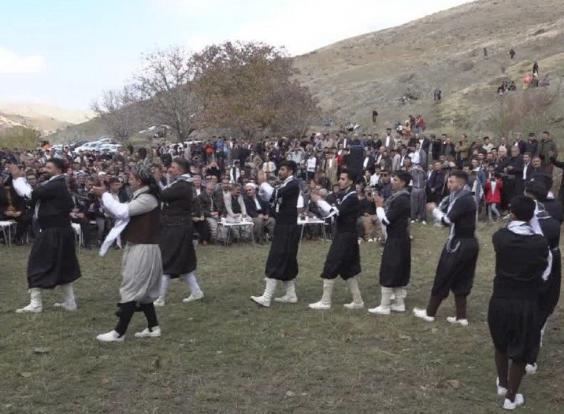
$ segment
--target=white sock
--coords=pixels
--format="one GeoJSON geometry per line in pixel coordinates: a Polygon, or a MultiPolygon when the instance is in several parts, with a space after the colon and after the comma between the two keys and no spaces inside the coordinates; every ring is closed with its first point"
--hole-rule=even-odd
{"type": "Polygon", "coordinates": [[[163,274],[161,278],[160,291],[159,296],[164,299],[165,298],[169,287],[170,281],[170,276],[165,274],[163,274]]]}
{"type": "Polygon", "coordinates": [[[75,296],[74,293],[73,285],[74,284],[71,283],[67,284],[61,285],[61,288],[64,294],[64,302],[68,304],[72,304],[76,302],[75,296]]]}
{"type": "Polygon", "coordinates": [[[191,292],[191,294],[197,294],[201,292],[201,290],[197,280],[196,273],[195,271],[182,275],[182,279],[188,284],[191,292]]]}

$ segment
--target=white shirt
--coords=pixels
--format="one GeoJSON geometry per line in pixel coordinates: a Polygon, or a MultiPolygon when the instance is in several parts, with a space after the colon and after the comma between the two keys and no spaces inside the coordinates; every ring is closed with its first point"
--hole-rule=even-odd
{"type": "Polygon", "coordinates": [[[307,171],[310,172],[315,172],[316,166],[317,161],[315,157],[309,157],[307,161],[307,171]]]}

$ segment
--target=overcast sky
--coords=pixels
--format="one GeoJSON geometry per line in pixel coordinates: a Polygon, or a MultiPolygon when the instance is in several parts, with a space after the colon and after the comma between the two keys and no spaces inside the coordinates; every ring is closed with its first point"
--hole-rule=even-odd
{"type": "Polygon", "coordinates": [[[181,45],[195,52],[208,44],[231,40],[257,40],[284,47],[292,54],[301,54],[349,37],[398,25],[441,10],[469,2],[468,0],[263,0],[55,0],[1,0],[2,22],[0,29],[0,100],[35,102],[56,105],[72,109],[88,109],[92,101],[104,90],[122,86],[139,66],[141,54],[172,45],[181,45]]]}

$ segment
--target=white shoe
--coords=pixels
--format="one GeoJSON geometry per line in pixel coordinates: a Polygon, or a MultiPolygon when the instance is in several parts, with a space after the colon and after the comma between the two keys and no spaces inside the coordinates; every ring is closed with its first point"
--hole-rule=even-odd
{"type": "Polygon", "coordinates": [[[499,385],[499,378],[496,378],[496,382],[497,394],[498,396],[503,397],[505,396],[507,392],[507,388],[503,387],[499,385]]]}
{"type": "Polygon", "coordinates": [[[76,311],[77,309],[77,305],[75,301],[66,303],[68,302],[54,303],[53,307],[62,308],[67,311],[76,311]]]}
{"type": "Polygon", "coordinates": [[[375,242],[375,239],[371,238],[367,240],[369,241],[367,242],[371,243],[375,242]]]}
{"type": "Polygon", "coordinates": [[[259,305],[263,307],[265,307],[269,308],[271,304],[270,300],[269,300],[263,296],[251,296],[250,299],[259,305]]]}
{"type": "Polygon", "coordinates": [[[250,299],[261,306],[269,308],[271,304],[271,301],[276,289],[278,281],[275,279],[269,278],[265,278],[265,282],[266,286],[262,296],[251,296],[250,299]]]}
{"type": "Polygon", "coordinates": [[[356,310],[363,309],[364,307],[364,302],[357,303],[353,302],[350,303],[342,305],[347,309],[352,310],[356,310]]]}
{"type": "Polygon", "coordinates": [[[414,316],[418,317],[418,318],[422,319],[427,322],[433,322],[435,321],[435,317],[429,316],[427,314],[426,309],[413,308],[413,312],[414,316]]]}
{"type": "Polygon", "coordinates": [[[525,368],[526,374],[531,375],[532,375],[536,374],[538,370],[538,366],[537,363],[533,363],[535,364],[527,364],[525,368]]]}
{"type": "Polygon", "coordinates": [[[415,220],[411,220],[410,223],[413,224],[417,222],[415,220]]]}
{"type": "Polygon", "coordinates": [[[525,401],[523,395],[521,394],[516,394],[515,397],[515,401],[511,402],[509,399],[505,398],[503,406],[503,409],[508,410],[514,410],[518,407],[523,405],[525,401]]]}
{"type": "Polygon", "coordinates": [[[390,315],[391,313],[391,307],[389,306],[384,306],[380,305],[380,306],[374,308],[368,309],[368,312],[372,314],[381,315],[390,315]]]}
{"type": "Polygon", "coordinates": [[[285,294],[281,297],[275,298],[274,301],[280,303],[287,303],[294,304],[298,302],[298,298],[295,292],[295,280],[285,281],[284,284],[285,289],[285,294]]]}
{"type": "Polygon", "coordinates": [[[135,333],[134,337],[139,338],[153,338],[160,337],[161,335],[161,330],[159,326],[155,326],[152,330],[149,330],[149,328],[145,328],[143,331],[135,333]]]}
{"type": "Polygon", "coordinates": [[[23,308],[16,310],[16,313],[38,313],[42,312],[42,300],[41,289],[37,288],[32,288],[29,290],[30,294],[30,303],[23,308]]]}
{"type": "Polygon", "coordinates": [[[295,296],[286,294],[286,295],[274,299],[275,302],[282,303],[287,303],[294,304],[298,302],[298,298],[295,296]]]}
{"type": "Polygon", "coordinates": [[[41,313],[42,311],[42,306],[34,305],[35,304],[30,304],[22,308],[18,309],[17,308],[16,313],[41,313]]]}
{"type": "Polygon", "coordinates": [[[451,317],[447,317],[446,319],[449,323],[454,324],[458,324],[465,327],[469,325],[469,323],[467,319],[457,319],[457,318],[453,316],[451,317]]]}
{"type": "Polygon", "coordinates": [[[123,342],[126,335],[122,336],[118,336],[120,335],[114,330],[111,331],[106,333],[98,335],[96,338],[98,341],[106,343],[109,342],[123,342]]]}
{"type": "Polygon", "coordinates": [[[324,301],[318,301],[320,302],[313,303],[308,305],[308,306],[310,309],[319,310],[329,310],[331,307],[331,305],[323,302],[324,301]]]}
{"type": "Polygon", "coordinates": [[[390,309],[393,312],[397,312],[402,313],[406,311],[405,304],[399,304],[401,305],[395,304],[391,304],[390,309]]]}
{"type": "Polygon", "coordinates": [[[153,303],[154,306],[157,307],[162,307],[166,305],[166,301],[164,297],[160,297],[160,295],[153,303]]]}
{"type": "Polygon", "coordinates": [[[424,219],[421,223],[423,225],[427,225],[427,223],[424,219]]]}
{"type": "Polygon", "coordinates": [[[189,303],[195,301],[200,300],[204,298],[204,294],[201,290],[200,292],[194,294],[190,294],[190,296],[182,300],[183,303],[189,303]]]}

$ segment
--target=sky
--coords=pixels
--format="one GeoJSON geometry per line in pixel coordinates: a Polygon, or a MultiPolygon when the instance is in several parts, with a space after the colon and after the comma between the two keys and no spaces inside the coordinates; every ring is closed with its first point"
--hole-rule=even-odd
{"type": "Polygon", "coordinates": [[[78,110],[88,110],[92,102],[105,90],[119,88],[127,82],[141,65],[142,55],[160,48],[179,46],[195,52],[210,44],[231,40],[260,41],[285,48],[292,55],[299,55],[350,37],[398,25],[435,12],[469,2],[463,0],[199,0],[0,0],[0,101],[32,102],[78,110]]]}

